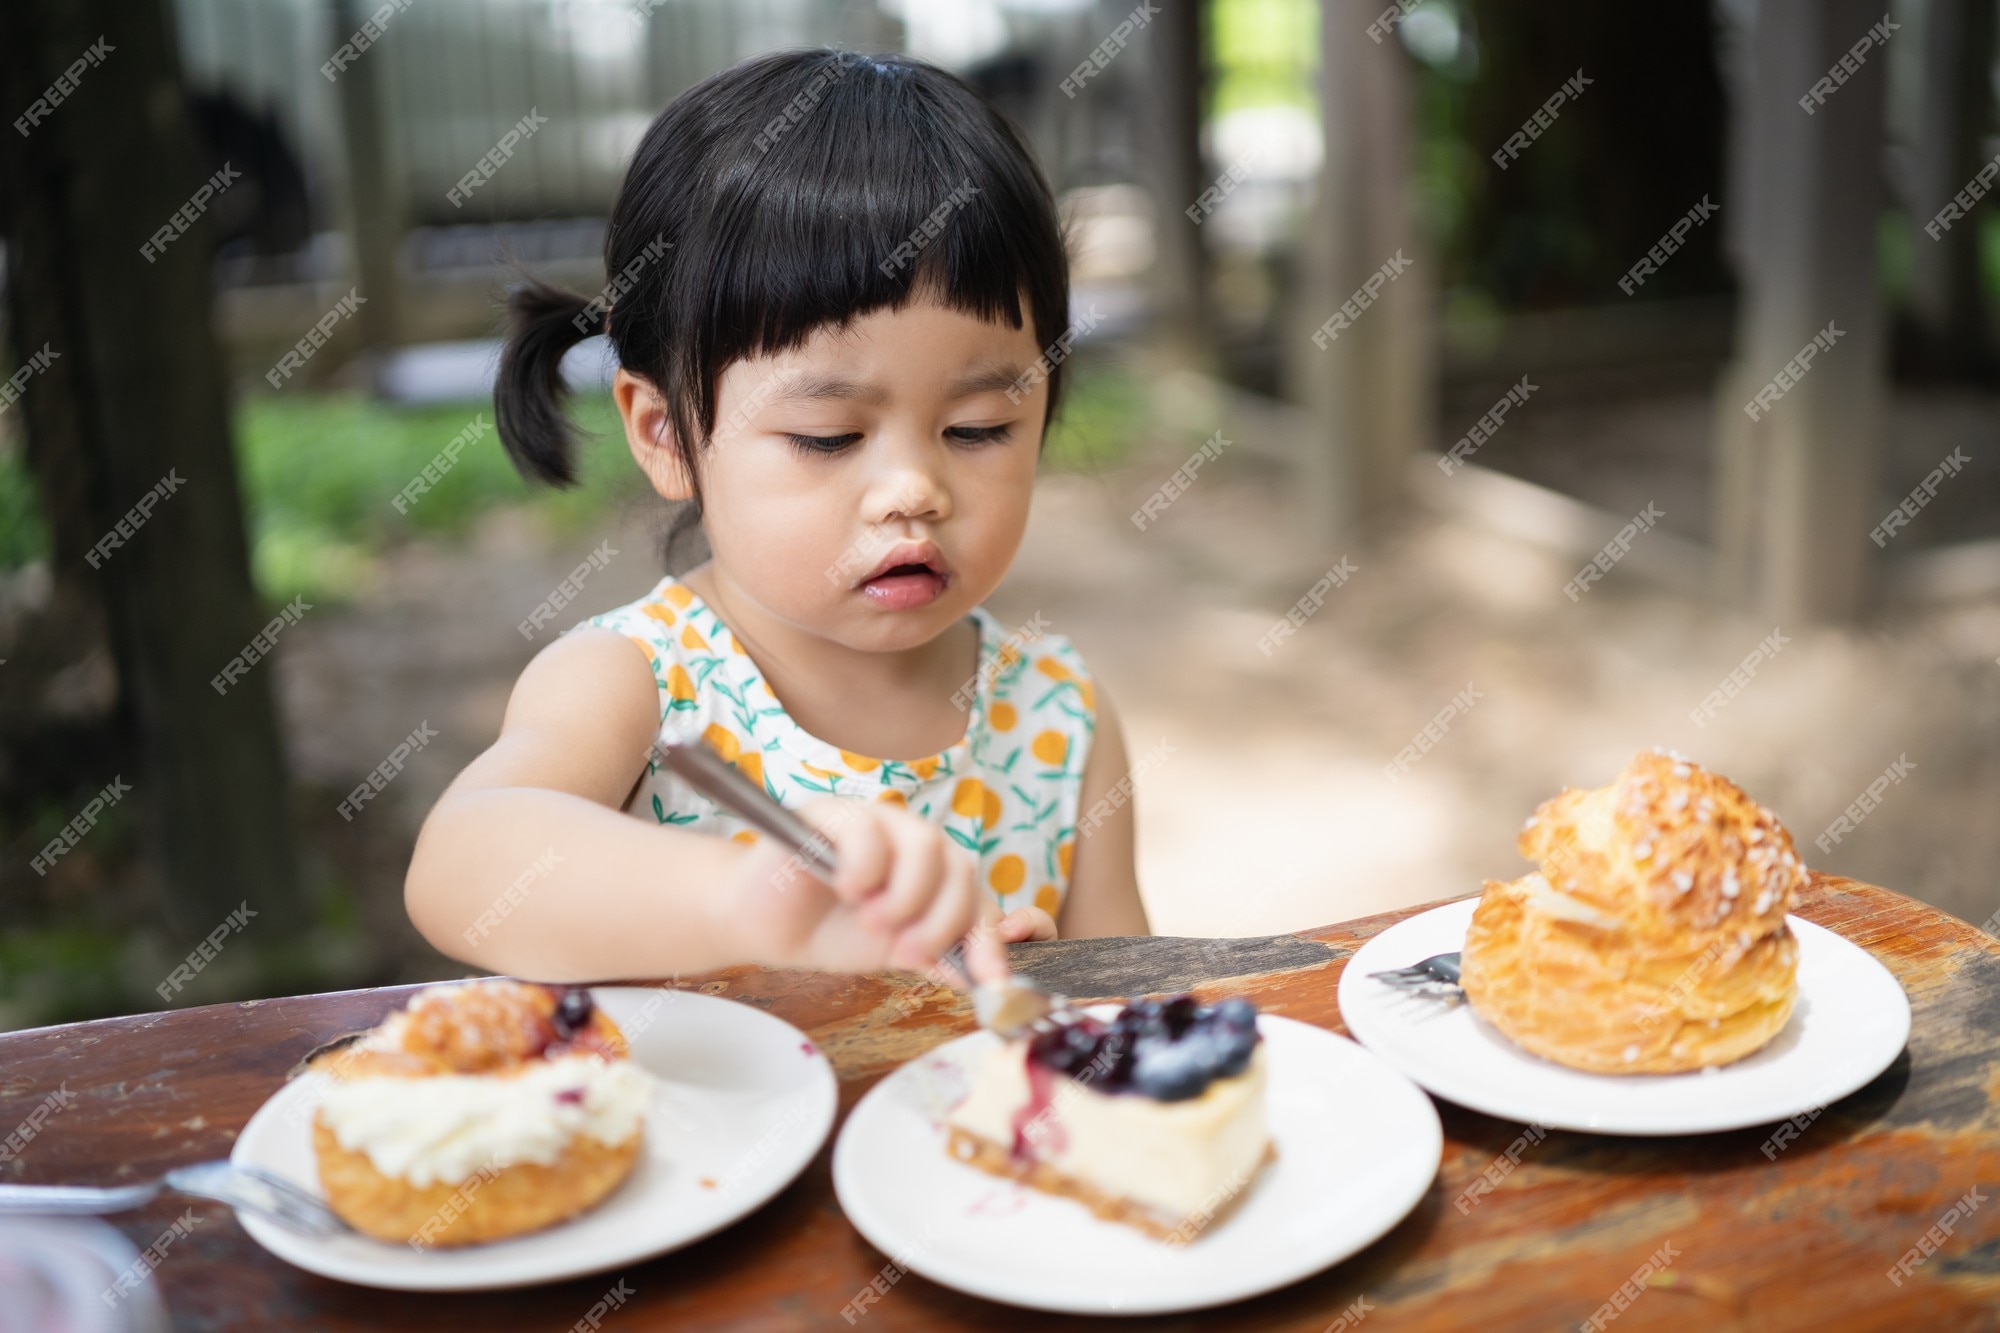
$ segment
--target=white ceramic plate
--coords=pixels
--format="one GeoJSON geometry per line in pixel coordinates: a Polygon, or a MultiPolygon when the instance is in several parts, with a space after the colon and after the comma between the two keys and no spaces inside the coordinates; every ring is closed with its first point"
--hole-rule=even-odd
{"type": "Polygon", "coordinates": [[[1734,1064],[1695,1073],[1612,1075],[1576,1071],[1529,1054],[1474,1015],[1471,1007],[1401,993],[1369,976],[1461,948],[1477,898],[1438,907],[1398,923],[1370,940],[1349,959],[1337,991],[1342,1016],[1357,1040],[1439,1097],[1487,1114],[1546,1127],[1616,1135],[1672,1135],[1714,1132],[1770,1123],[1830,1104],[1862,1087],[1889,1066],[1905,1046],[1912,1018],[1908,999],[1893,975],[1868,952],[1827,929],[1793,916],[1786,918],[1798,942],[1798,1000],[1789,1022],[1765,1048],[1734,1064]]]}
{"type": "Polygon", "coordinates": [[[1269,1046],[1268,1123],[1278,1152],[1235,1208],[1185,1246],[1167,1247],[1128,1226],[1100,1220],[1078,1203],[1034,1191],[949,1158],[939,1116],[998,1038],[986,1031],[967,1035],[897,1070],[868,1093],[850,1114],[834,1149],[833,1176],[839,1201],[855,1228],[890,1259],[947,1286],[996,1301],[1043,1310],[1103,1315],[1171,1312],[1218,1305],[1286,1285],[1356,1253],[1395,1226],[1422,1198],[1438,1170],[1442,1147],[1441,1126],[1429,1098],[1405,1078],[1346,1038],[1304,1023],[1262,1014],[1258,1029],[1269,1046]]]}
{"type": "MultiPolygon", "coordinates": [[[[624,1029],[633,1060],[661,1080],[645,1123],[646,1146],[630,1178],[596,1209],[542,1232],[486,1245],[423,1252],[354,1235],[315,1240],[239,1212],[238,1219],[249,1235],[278,1257],[319,1275],[369,1286],[410,1290],[474,1290],[529,1285],[606,1270],[686,1245],[752,1212],[789,1183],[814,1157],[830,1131],[837,1102],[836,1078],[827,1060],[797,1028],[750,1006],[698,993],[631,987],[593,988],[593,999],[624,1029]]],[[[257,1111],[237,1140],[231,1160],[272,1170],[319,1194],[309,1127],[324,1075],[307,1074],[286,1085],[257,1111]]]]}

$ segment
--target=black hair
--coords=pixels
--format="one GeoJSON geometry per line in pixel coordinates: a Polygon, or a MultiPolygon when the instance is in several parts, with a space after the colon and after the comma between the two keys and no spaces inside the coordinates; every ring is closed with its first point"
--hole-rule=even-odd
{"type": "MultiPolygon", "coordinates": [[[[914,58],[821,49],[767,54],[738,64],[682,92],[656,118],[639,144],[613,207],[605,243],[606,294],[594,302],[531,278],[509,292],[510,325],[494,397],[497,429],[517,469],[530,481],[574,485],[573,431],[563,412],[562,354],[581,339],[605,328],[623,367],[653,383],[666,401],[675,449],[697,487],[685,517],[699,521],[698,449],[715,434],[716,380],[733,360],[795,349],[818,330],[924,294],[975,318],[1034,327],[1038,347],[1056,346],[1068,322],[1069,281],[1065,245],[1050,189],[1020,132],[961,78],[914,58]]],[[[1064,379],[1059,359],[1049,355],[1047,417],[1053,419],[1064,379]]]]}

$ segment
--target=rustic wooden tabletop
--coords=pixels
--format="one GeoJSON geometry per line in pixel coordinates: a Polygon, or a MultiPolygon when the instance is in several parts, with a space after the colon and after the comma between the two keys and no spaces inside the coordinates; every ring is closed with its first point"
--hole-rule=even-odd
{"type": "MultiPolygon", "coordinates": [[[[1252,1329],[1537,1329],[1590,1327],[1701,1329],[2000,1329],[2000,941],[1887,889],[1817,876],[1798,912],[1871,950],[1907,988],[1915,1014],[1908,1049],[1882,1076],[1806,1125],[1774,1160],[1761,1150],[1772,1127],[1688,1138],[1628,1139],[1559,1132],[1523,1146],[1521,1126],[1441,1103],[1446,1142],[1439,1178],[1413,1212],[1378,1243],[1320,1275],[1257,1299],[1202,1314],[1132,1322],[1148,1327],[1252,1329]],[[1467,1210],[1452,1201],[1512,1150],[1516,1164],[1467,1210]],[[1672,1260],[1654,1278],[1626,1285],[1666,1245],[1672,1260]]],[[[507,1292],[422,1296],[348,1286],[291,1268],[254,1244],[224,1206],[193,1203],[204,1224],[169,1252],[155,1275],[178,1329],[573,1329],[617,1278],[632,1296],[603,1322],[608,1329],[845,1329],[844,1306],[885,1273],[895,1283],[852,1322],[877,1330],[1080,1326],[968,1297],[897,1269],[848,1225],[831,1190],[830,1142],[797,1181],[758,1212],[703,1242],[616,1273],[507,1292]]],[[[313,1048],[376,1022],[407,998],[401,988],[215,1006],[0,1035],[0,1131],[24,1121],[60,1087],[68,1101],[0,1159],[0,1182],[110,1184],[153,1176],[174,1165],[226,1156],[239,1129],[313,1048]]],[[[1351,951],[1410,911],[1284,936],[1250,940],[1108,939],[1016,946],[1017,967],[1078,998],[1193,989],[1208,997],[1243,993],[1265,1010],[1342,1031],[1335,984],[1351,951]]],[[[758,1006],[806,1030],[839,1073],[841,1116],[886,1072],[972,1026],[962,998],[916,981],[739,968],[678,984],[758,1006]]],[[[112,1219],[143,1248],[189,1205],[176,1197],[112,1219]]]]}

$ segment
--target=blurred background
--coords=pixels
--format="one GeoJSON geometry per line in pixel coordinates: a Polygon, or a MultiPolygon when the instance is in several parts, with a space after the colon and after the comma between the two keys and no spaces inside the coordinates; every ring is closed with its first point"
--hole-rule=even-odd
{"type": "Polygon", "coordinates": [[[463,975],[408,927],[400,889],[417,826],[444,784],[494,737],[514,676],[549,636],[516,629],[593,550],[615,550],[557,624],[630,600],[657,580],[663,516],[616,438],[601,339],[571,354],[581,420],[605,434],[575,492],[529,494],[490,428],[499,293],[517,267],[596,292],[605,217],[633,144],[678,90],[753,53],[804,45],[911,52],[962,73],[1024,126],[1072,228],[1079,351],[1023,553],[992,609],[1070,635],[1120,701],[1133,754],[1168,746],[1139,778],[1140,882],[1160,934],[1269,934],[1465,892],[1525,869],[1512,840],[1525,815],[1564,785],[1601,785],[1638,747],[1670,745],[1733,777],[1787,821],[1809,865],[1886,884],[1992,928],[2000,896],[2000,410],[1993,314],[2000,283],[1993,0],[1727,0],[1647,6],[1474,0],[276,0],[44,1],[0,9],[0,239],[0,1029],[261,995],[463,975]]]}

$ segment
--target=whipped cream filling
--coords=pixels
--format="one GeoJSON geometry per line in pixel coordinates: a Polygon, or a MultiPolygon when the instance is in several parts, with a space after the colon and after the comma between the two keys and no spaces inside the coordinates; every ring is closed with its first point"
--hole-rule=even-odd
{"type": "Polygon", "coordinates": [[[1237,1076],[1216,1079],[1197,1097],[1167,1103],[1136,1093],[1105,1094],[1067,1076],[1055,1074],[1046,1105],[1036,1107],[1026,1066],[1026,1043],[1014,1042],[994,1051],[975,1075],[970,1092],[947,1121],[1003,1147],[1019,1143],[1036,1159],[1113,1195],[1149,1206],[1176,1220],[1213,1211],[1248,1184],[1262,1160],[1268,1140],[1265,1115],[1266,1047],[1259,1043],[1247,1068],[1237,1076]]]}
{"type": "Polygon", "coordinates": [[[378,1171],[421,1188],[437,1183],[458,1184],[482,1168],[501,1168],[527,1162],[550,1166],[578,1135],[586,1134],[607,1146],[621,1144],[639,1131],[653,1092],[652,1077],[628,1060],[610,1061],[588,1054],[526,1063],[510,1074],[449,1074],[415,1078],[372,1076],[335,1081],[324,1091],[318,1112],[343,1149],[364,1152],[378,1171]]]}

